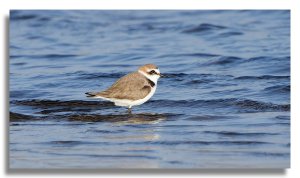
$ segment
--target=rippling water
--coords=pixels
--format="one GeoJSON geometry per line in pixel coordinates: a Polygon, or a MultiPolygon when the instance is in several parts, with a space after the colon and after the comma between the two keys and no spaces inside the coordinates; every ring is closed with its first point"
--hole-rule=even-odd
{"type": "Polygon", "coordinates": [[[11,168],[228,168],[287,168],[290,164],[290,12],[282,10],[274,11],[206,11],[10,11],[10,67],[9,71],[10,97],[9,159],[11,168]],[[88,91],[99,91],[105,89],[120,77],[135,70],[140,66],[147,63],[155,63],[167,77],[160,79],[156,93],[147,103],[133,108],[134,115],[127,115],[125,108],[117,107],[108,102],[86,98],[84,93],[88,91]]]}

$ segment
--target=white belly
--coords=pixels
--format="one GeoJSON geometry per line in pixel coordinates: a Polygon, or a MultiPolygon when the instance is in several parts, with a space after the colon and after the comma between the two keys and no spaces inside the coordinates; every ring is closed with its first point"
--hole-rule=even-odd
{"type": "Polygon", "coordinates": [[[120,99],[118,99],[110,98],[109,100],[115,103],[116,106],[123,106],[131,108],[131,107],[136,105],[140,105],[144,103],[150,99],[154,94],[156,90],[156,86],[158,85],[155,85],[152,89],[151,91],[145,98],[137,100],[120,99]]]}

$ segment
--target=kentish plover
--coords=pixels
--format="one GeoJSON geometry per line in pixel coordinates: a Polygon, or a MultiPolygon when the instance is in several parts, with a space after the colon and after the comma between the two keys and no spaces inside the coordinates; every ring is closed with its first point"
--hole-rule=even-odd
{"type": "Polygon", "coordinates": [[[139,67],[138,71],[130,73],[122,77],[114,83],[111,87],[106,90],[99,92],[87,92],[87,97],[99,98],[113,102],[117,106],[121,106],[128,107],[128,112],[131,113],[131,107],[136,105],[140,105],[144,103],[150,99],[156,91],[158,79],[162,76],[157,66],[153,64],[146,64],[146,65],[139,67]]]}

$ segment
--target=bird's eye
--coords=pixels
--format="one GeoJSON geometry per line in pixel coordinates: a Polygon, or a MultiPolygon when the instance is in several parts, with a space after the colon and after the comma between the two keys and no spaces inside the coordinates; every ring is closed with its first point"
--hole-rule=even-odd
{"type": "Polygon", "coordinates": [[[152,70],[148,73],[151,75],[155,74],[157,73],[153,70],[152,70]]]}

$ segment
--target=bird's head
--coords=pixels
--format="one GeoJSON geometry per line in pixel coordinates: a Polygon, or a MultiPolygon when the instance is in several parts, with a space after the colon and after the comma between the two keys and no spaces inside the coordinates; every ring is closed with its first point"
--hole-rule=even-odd
{"type": "Polygon", "coordinates": [[[141,66],[138,71],[142,73],[144,75],[149,79],[156,83],[159,78],[163,76],[160,72],[157,66],[153,64],[148,64],[141,66]]]}

